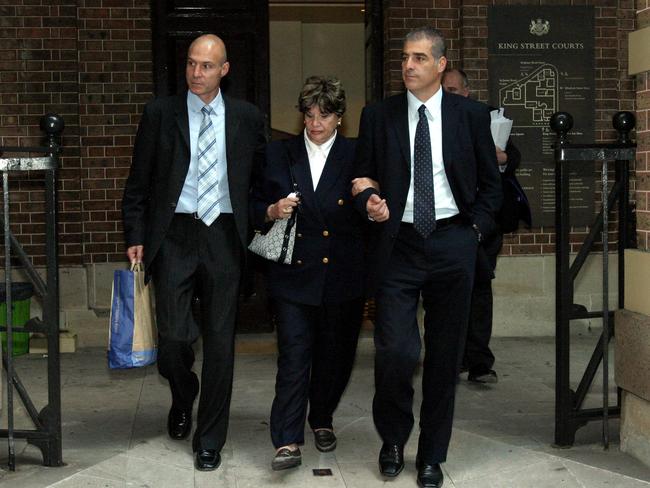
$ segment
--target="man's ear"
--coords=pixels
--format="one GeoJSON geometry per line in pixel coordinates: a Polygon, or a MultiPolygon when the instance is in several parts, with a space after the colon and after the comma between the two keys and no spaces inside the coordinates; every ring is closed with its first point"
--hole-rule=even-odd
{"type": "Polygon", "coordinates": [[[221,77],[222,77],[226,76],[229,71],[229,68],[230,66],[228,61],[224,62],[221,68],[221,77]]]}
{"type": "Polygon", "coordinates": [[[441,73],[445,71],[447,64],[447,59],[445,56],[441,56],[438,60],[438,64],[437,68],[439,73],[441,73]]]}

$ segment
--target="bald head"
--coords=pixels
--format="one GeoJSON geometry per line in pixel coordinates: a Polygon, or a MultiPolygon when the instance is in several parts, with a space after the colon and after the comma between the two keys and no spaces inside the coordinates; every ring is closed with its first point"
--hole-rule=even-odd
{"type": "Polygon", "coordinates": [[[200,98],[204,103],[208,104],[219,94],[220,81],[229,72],[229,65],[227,58],[225,45],[221,39],[217,36],[212,34],[207,34],[196,38],[191,44],[188,51],[186,70],[186,79],[189,90],[200,98]]]}
{"type": "Polygon", "coordinates": [[[193,40],[188,49],[188,56],[192,49],[202,44],[207,49],[211,51],[213,50],[218,51],[221,57],[219,62],[224,63],[227,61],[227,55],[226,48],[225,44],[222,39],[217,36],[213,34],[206,34],[200,36],[193,40]]]}
{"type": "Polygon", "coordinates": [[[444,72],[442,83],[443,89],[448,92],[457,94],[468,98],[470,91],[467,76],[462,70],[456,69],[450,69],[444,72]]]}

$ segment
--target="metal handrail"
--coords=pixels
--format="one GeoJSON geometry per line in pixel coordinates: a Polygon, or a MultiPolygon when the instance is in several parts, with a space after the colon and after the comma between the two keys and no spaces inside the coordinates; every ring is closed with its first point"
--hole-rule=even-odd
{"type": "Polygon", "coordinates": [[[64,120],[56,114],[48,114],[41,119],[41,128],[47,135],[47,145],[43,147],[0,147],[0,154],[44,152],[45,157],[14,157],[0,158],[0,170],[2,174],[3,196],[3,214],[0,220],[4,230],[5,286],[6,296],[6,326],[0,329],[6,330],[7,353],[2,362],[7,374],[7,429],[0,430],[0,437],[8,438],[8,466],[10,471],[15,471],[15,438],[23,438],[40,449],[46,466],[62,466],[60,357],[59,352],[59,303],[58,278],[57,186],[60,147],[58,140],[64,128],[64,120]],[[9,178],[11,172],[45,171],[46,227],[46,250],[47,274],[45,283],[36,270],[31,261],[10,229],[9,194],[9,178]],[[47,371],[48,381],[48,404],[38,412],[27,391],[14,369],[13,348],[13,331],[29,331],[37,329],[47,332],[48,347],[47,371]],[[11,259],[12,251],[19,259],[43,304],[43,321],[31,319],[24,327],[14,327],[12,312],[12,272],[11,259]],[[14,388],[18,394],[35,427],[33,430],[16,430],[14,424],[14,388]]]}
{"type": "Polygon", "coordinates": [[[573,126],[573,118],[567,112],[557,112],[550,118],[550,125],[557,135],[554,151],[555,159],[556,207],[555,211],[556,237],[556,394],[555,417],[555,445],[568,447],[574,443],[576,431],[590,420],[602,419],[602,441],[605,449],[609,448],[609,417],[620,415],[620,394],[616,406],[610,406],[609,391],[609,343],[614,334],[613,312],[609,308],[610,285],[609,280],[609,240],[608,229],[610,209],[618,202],[618,306],[622,309],[624,301],[624,249],[628,246],[629,172],[629,162],[635,159],[635,144],[630,141],[629,134],[634,127],[634,115],[629,112],[619,112],[613,116],[613,126],[618,132],[618,142],[609,144],[571,144],[566,136],[573,126]],[[578,161],[601,161],[602,206],[574,262],[570,266],[569,223],[569,177],[567,166],[578,161]],[[603,331],[576,391],[570,388],[570,320],[601,317],[603,326],[603,331]],[[574,303],[574,283],[587,257],[594,248],[599,232],[601,236],[603,265],[602,274],[602,309],[597,312],[588,312],[574,303]],[[600,364],[603,368],[602,408],[583,409],[582,405],[600,364]],[[616,177],[612,190],[608,193],[610,161],[615,161],[616,177]]]}

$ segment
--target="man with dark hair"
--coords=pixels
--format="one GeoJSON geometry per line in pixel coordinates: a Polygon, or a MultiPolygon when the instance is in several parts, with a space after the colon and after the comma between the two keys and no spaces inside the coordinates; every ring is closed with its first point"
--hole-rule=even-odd
{"type": "MultiPolygon", "coordinates": [[[[477,383],[496,383],[498,379],[497,373],[492,369],[495,359],[489,345],[492,332],[493,318],[493,293],[491,284],[496,266],[497,256],[502,246],[504,230],[511,231],[515,229],[506,229],[507,224],[497,217],[497,230],[491,238],[485,240],[480,246],[476,273],[472,295],[472,301],[465,350],[462,361],[462,369],[468,371],[468,380],[477,383]]],[[[519,150],[509,140],[505,151],[496,146],[496,156],[503,186],[508,178],[515,178],[514,174],[520,163],[521,157],[519,150]]],[[[470,93],[469,81],[465,72],[459,69],[449,69],[444,74],[442,82],[443,89],[447,92],[469,97],[470,93]]],[[[510,203],[504,200],[503,206],[510,203]]]]}
{"type": "Polygon", "coordinates": [[[470,94],[468,77],[464,71],[460,69],[447,69],[443,76],[442,84],[445,91],[466,97],[469,97],[470,94]]]}
{"type": "Polygon", "coordinates": [[[147,278],[152,277],[155,286],[157,323],[159,334],[158,370],[170,383],[172,404],[168,417],[168,433],[172,439],[184,439],[191,433],[193,402],[199,391],[199,380],[191,368],[194,361],[193,344],[201,334],[203,341],[203,361],[197,423],[193,439],[197,470],[214,470],[220,465],[220,450],[226,441],[233,374],[235,316],[242,262],[247,242],[249,181],[254,160],[264,158],[265,131],[262,115],[253,105],[224,96],[220,89],[220,79],[228,73],[229,67],[224,42],[216,35],[202,35],[189,46],[186,68],[187,92],[177,96],[159,98],[146,105],[136,136],[132,165],[125,189],[122,206],[127,255],[132,264],[144,261],[147,278]],[[201,324],[194,323],[191,304],[195,295],[200,299],[201,324]]]}
{"type": "Polygon", "coordinates": [[[376,348],[373,417],[383,443],[379,457],[380,472],[387,477],[397,476],[404,467],[403,450],[414,424],[412,378],[420,356],[421,339],[416,317],[419,298],[423,299],[425,352],[423,367],[420,430],[416,462],[418,486],[428,488],[440,487],[444,481],[440,465],[446,458],[452,427],[456,379],[466,331],[478,244],[494,232],[494,216],[500,205],[501,192],[487,109],[483,104],[441,90],[441,79],[447,63],[444,37],[437,29],[426,27],[409,32],[403,44],[402,75],[407,91],[365,108],[362,113],[357,146],[354,189],[356,207],[374,221],[370,242],[368,288],[376,294],[375,344],[376,348]]]}

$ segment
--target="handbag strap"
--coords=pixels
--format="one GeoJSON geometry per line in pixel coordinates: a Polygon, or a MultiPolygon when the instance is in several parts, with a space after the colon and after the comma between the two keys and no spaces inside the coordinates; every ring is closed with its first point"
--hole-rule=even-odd
{"type": "MultiPolygon", "coordinates": [[[[294,211],[288,219],[283,238],[281,252],[277,262],[282,263],[285,261],[288,250],[292,229],[296,223],[298,206],[295,213],[294,211]]],[[[300,194],[293,170],[294,162],[289,150],[288,145],[285,141],[284,144],[287,155],[288,163],[293,192],[299,195],[300,194]]]]}
{"type": "Polygon", "coordinates": [[[287,156],[288,163],[293,192],[295,193],[299,193],[298,186],[295,177],[293,169],[295,162],[292,157],[290,152],[288,144],[285,139],[283,142],[287,156]]]}

